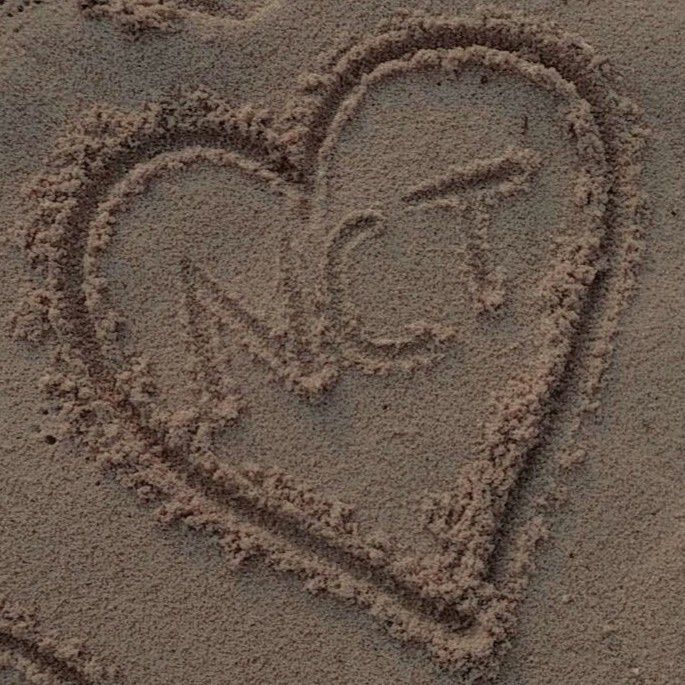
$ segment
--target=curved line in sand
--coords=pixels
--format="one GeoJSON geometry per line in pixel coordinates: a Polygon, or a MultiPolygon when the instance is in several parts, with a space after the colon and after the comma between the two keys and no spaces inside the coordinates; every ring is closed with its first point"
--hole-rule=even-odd
{"type": "Polygon", "coordinates": [[[39,627],[34,617],[16,605],[0,599],[0,669],[11,669],[21,674],[26,682],[44,685],[103,685],[115,683],[116,669],[101,665],[84,646],[72,640],[65,640],[52,633],[43,632],[39,627]]]}
{"type": "Polygon", "coordinates": [[[177,30],[179,23],[184,21],[213,20],[236,25],[255,21],[264,14],[281,4],[281,0],[168,0],[162,3],[145,0],[76,0],[84,15],[90,18],[108,19],[134,35],[151,30],[170,32],[177,30]]]}
{"type": "MultiPolygon", "coordinates": [[[[205,163],[220,167],[235,168],[267,184],[278,193],[295,202],[300,202],[302,198],[296,187],[286,183],[277,174],[260,164],[250,160],[239,154],[227,149],[201,146],[189,146],[177,150],[161,152],[147,160],[130,168],[123,179],[111,189],[106,199],[99,203],[89,230],[84,256],[83,283],[86,305],[96,325],[96,334],[101,341],[107,341],[110,335],[112,312],[105,305],[105,283],[101,276],[100,258],[104,253],[110,241],[117,217],[128,208],[128,202],[147,191],[152,183],[168,173],[185,171],[189,166],[205,163]]],[[[263,351],[256,353],[279,373],[284,362],[279,359],[277,346],[272,346],[270,332],[239,302],[239,297],[222,292],[223,300],[230,302],[229,316],[231,311],[235,311],[235,325],[248,340],[243,341],[246,347],[263,351]]],[[[195,272],[199,265],[190,265],[195,272]]]]}
{"type": "Polygon", "coordinates": [[[357,309],[353,304],[350,295],[351,280],[347,268],[353,251],[373,233],[382,230],[378,225],[384,222],[383,215],[371,210],[350,213],[328,236],[326,251],[321,270],[328,294],[326,311],[332,336],[330,343],[339,349],[339,354],[368,373],[388,373],[400,370],[406,371],[438,362],[443,355],[437,350],[454,337],[454,330],[434,323],[416,323],[409,327],[405,335],[392,338],[371,337],[364,332],[357,309]]]}

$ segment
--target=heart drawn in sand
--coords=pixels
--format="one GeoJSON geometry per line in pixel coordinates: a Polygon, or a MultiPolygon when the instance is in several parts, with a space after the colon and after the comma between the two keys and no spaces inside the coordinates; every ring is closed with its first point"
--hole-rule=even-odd
{"type": "Polygon", "coordinates": [[[472,680],[492,672],[512,624],[542,525],[537,515],[509,517],[522,476],[553,430],[592,403],[639,256],[641,196],[636,186],[642,136],[633,106],[613,89],[607,66],[585,42],[552,26],[508,13],[464,19],[401,16],[308,74],[282,114],[226,104],[222,97],[201,88],[130,113],[101,106],[73,126],[30,191],[35,211],[22,234],[41,282],[32,294],[34,320],[48,324],[60,343],[55,369],[48,382],[75,434],[88,442],[107,469],[157,507],[162,521],[181,521],[216,538],[234,563],[255,559],[301,578],[308,590],[341,598],[374,615],[394,636],[422,647],[442,663],[472,680]]]}

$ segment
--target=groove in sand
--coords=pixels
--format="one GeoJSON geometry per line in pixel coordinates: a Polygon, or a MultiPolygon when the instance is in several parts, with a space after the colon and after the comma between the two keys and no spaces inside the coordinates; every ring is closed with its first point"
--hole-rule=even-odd
{"type": "Polygon", "coordinates": [[[183,21],[201,18],[235,22],[243,22],[257,17],[280,2],[279,0],[76,0],[85,16],[90,18],[107,19],[134,35],[151,29],[164,32],[176,31],[183,21]]]}
{"type": "Polygon", "coordinates": [[[45,685],[103,685],[115,683],[116,670],[99,663],[82,644],[73,640],[60,638],[54,634],[42,631],[35,618],[15,604],[3,599],[0,603],[0,669],[10,669],[19,672],[27,682],[45,685]]]}

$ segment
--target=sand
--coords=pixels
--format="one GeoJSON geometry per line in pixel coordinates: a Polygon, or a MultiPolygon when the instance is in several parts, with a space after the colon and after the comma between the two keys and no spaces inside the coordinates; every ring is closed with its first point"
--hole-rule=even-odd
{"type": "Polygon", "coordinates": [[[337,683],[664,684],[685,682],[684,416],[683,97],[685,6],[682,2],[527,2],[484,9],[471,2],[146,0],[10,0],[0,4],[0,199],[3,218],[0,510],[0,683],[89,684],[337,683]]]}

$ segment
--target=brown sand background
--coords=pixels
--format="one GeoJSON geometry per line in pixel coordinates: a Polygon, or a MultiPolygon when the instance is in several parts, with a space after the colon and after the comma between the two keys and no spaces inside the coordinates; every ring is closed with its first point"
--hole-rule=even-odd
{"type": "MultiPolygon", "coordinates": [[[[564,28],[579,33],[618,66],[624,77],[623,89],[642,106],[653,133],[643,179],[653,209],[637,296],[625,314],[595,423],[585,429],[589,456],[568,481],[568,503],[553,516],[552,536],[537,555],[538,568],[521,609],[516,638],[497,683],[678,683],[685,680],[683,613],[683,368],[683,139],[682,76],[685,60],[678,33],[685,27],[683,3],[562,3],[522,3],[517,8],[557,20],[564,28]]],[[[125,683],[450,683],[423,654],[389,638],[359,611],[305,593],[298,582],[256,566],[245,574],[231,572],[222,555],[201,536],[161,526],[124,488],[103,478],[100,470],[67,440],[51,444],[45,439],[59,429],[38,383],[49,367],[50,347],[14,342],[6,325],[2,337],[3,421],[0,590],[22,606],[36,608],[45,631],[84,640],[100,660],[120,666],[125,683]]],[[[190,16],[176,34],[149,34],[134,42],[108,21],[84,20],[73,3],[49,2],[2,18],[0,25],[0,112],[3,227],[8,231],[20,216],[19,189],[36,171],[67,123],[94,102],[133,107],[170,93],[178,84],[206,85],[235,102],[250,101],[280,107],[299,73],[313,65],[316,55],[346,35],[362,35],[400,5],[367,1],[355,3],[278,2],[244,25],[190,16]]],[[[160,186],[126,216],[123,226],[208,225],[227,208],[211,191],[223,182],[217,170],[194,173],[186,186],[170,180],[173,202],[160,186]],[[196,205],[188,219],[187,200],[206,191],[216,204],[196,205]]],[[[7,245],[2,263],[3,321],[13,312],[24,271],[24,255],[7,245]]],[[[545,109],[544,99],[533,101],[503,85],[489,96],[512,107],[545,109]]],[[[473,9],[473,3],[433,3],[420,8],[457,15],[473,9]]],[[[539,146],[547,139],[533,119],[531,137],[539,146]]],[[[373,473],[352,482],[361,498],[373,473]]],[[[402,498],[401,482],[385,496],[402,498]]],[[[241,287],[249,292],[251,287],[247,272],[241,287]]]]}

